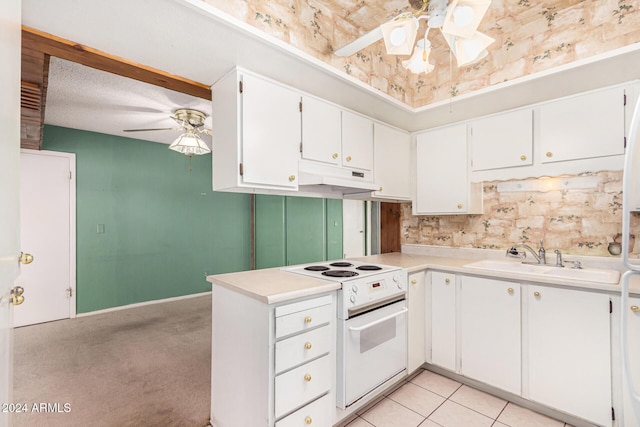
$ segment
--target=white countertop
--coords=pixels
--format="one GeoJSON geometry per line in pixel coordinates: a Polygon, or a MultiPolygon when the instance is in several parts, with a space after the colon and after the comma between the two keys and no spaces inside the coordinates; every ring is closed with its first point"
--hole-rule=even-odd
{"type": "MultiPolygon", "coordinates": [[[[256,270],[207,276],[207,280],[213,284],[223,286],[268,304],[277,303],[336,290],[341,287],[340,283],[292,273],[276,268],[256,270]]],[[[438,256],[404,252],[375,255],[352,259],[375,264],[382,264],[400,267],[410,272],[429,269],[472,275],[525,282],[542,283],[595,291],[620,292],[620,284],[610,284],[584,281],[565,278],[548,277],[543,280],[533,276],[529,277],[525,274],[502,271],[483,271],[463,266],[479,259],[475,256],[466,257],[438,256]]],[[[631,294],[640,295],[640,277],[636,276],[630,281],[631,294]]]]}

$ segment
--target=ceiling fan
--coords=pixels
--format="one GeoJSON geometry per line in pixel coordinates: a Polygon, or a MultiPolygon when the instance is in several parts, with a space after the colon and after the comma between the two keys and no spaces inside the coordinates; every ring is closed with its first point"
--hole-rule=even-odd
{"type": "Polygon", "coordinates": [[[199,110],[186,109],[176,109],[171,117],[180,127],[166,128],[138,129],[131,129],[123,130],[123,132],[163,131],[161,130],[184,131],[168,148],[189,156],[207,154],[211,151],[205,142],[200,138],[199,134],[212,135],[211,129],[203,128],[207,115],[199,110]]]}
{"type": "Polygon", "coordinates": [[[386,53],[394,55],[413,55],[407,60],[401,61],[404,67],[414,73],[430,73],[433,69],[435,64],[429,63],[428,59],[431,49],[431,43],[427,37],[431,29],[440,30],[457,61],[459,67],[471,64],[485,57],[488,53],[486,49],[495,40],[477,30],[478,26],[489,7],[491,0],[452,0],[449,4],[449,0],[409,0],[410,5],[417,11],[411,12],[404,12],[394,18],[335,51],[335,55],[343,57],[349,56],[384,38],[386,53]],[[426,20],[427,28],[424,37],[415,42],[419,27],[419,20],[426,20]]]}

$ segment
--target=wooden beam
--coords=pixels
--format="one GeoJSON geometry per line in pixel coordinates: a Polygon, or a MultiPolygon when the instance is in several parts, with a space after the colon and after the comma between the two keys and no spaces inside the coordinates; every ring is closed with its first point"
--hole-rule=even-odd
{"type": "Polygon", "coordinates": [[[207,85],[177,76],[103,52],[23,25],[22,30],[22,39],[23,49],[42,52],[46,55],[52,56],[71,61],[97,69],[151,84],[204,99],[211,100],[211,88],[207,85]]]}

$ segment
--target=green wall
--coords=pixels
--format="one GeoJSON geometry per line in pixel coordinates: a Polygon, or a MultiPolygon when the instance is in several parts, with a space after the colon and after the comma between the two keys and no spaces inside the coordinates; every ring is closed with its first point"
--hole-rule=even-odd
{"type": "Polygon", "coordinates": [[[256,268],[265,268],[314,262],[342,258],[343,253],[342,240],[342,200],[284,196],[256,195],[255,204],[255,256],[256,268]]]}
{"type": "Polygon", "coordinates": [[[208,291],[210,287],[203,275],[250,269],[250,199],[249,195],[217,192],[211,191],[211,155],[193,157],[191,173],[188,158],[170,150],[163,144],[45,125],[42,149],[76,153],[77,251],[77,312],[81,313],[134,303],[208,291]],[[97,233],[98,224],[104,224],[104,233],[97,233]]]}

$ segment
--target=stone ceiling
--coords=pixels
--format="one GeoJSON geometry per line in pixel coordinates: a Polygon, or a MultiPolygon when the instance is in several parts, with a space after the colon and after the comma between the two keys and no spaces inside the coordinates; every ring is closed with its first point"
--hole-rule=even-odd
{"type": "MultiPolygon", "coordinates": [[[[407,57],[387,55],[384,50],[384,43],[380,41],[347,58],[336,57],[332,52],[404,11],[411,10],[407,0],[269,0],[201,0],[275,37],[284,41],[410,106],[416,108],[543,71],[640,42],[640,12],[635,0],[492,0],[491,5],[478,29],[496,40],[488,49],[490,55],[477,63],[459,69],[439,31],[431,31],[428,36],[432,44],[431,62],[435,64],[435,70],[428,74],[413,75],[401,66],[401,61],[407,57]]],[[[427,24],[422,19],[419,35],[424,33],[427,24]]]]}

